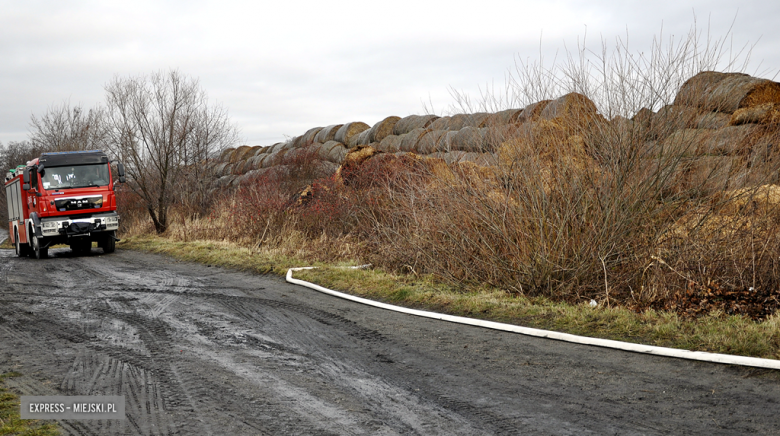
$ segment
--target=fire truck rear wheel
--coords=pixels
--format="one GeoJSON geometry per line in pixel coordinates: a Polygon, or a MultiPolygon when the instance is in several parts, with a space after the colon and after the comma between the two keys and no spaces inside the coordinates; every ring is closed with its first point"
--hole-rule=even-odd
{"type": "Polygon", "coordinates": [[[15,243],[15,251],[17,256],[20,257],[24,257],[28,255],[27,244],[22,244],[19,239],[18,230],[14,229],[15,243]]]}
{"type": "Polygon", "coordinates": [[[41,247],[41,241],[37,236],[33,234],[32,238],[32,242],[34,255],[36,259],[44,259],[48,257],[48,247],[44,248],[41,247]]]}

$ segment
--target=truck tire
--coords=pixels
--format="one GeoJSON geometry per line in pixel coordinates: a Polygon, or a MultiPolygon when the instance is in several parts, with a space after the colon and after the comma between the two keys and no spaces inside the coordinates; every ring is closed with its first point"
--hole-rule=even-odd
{"type": "Polygon", "coordinates": [[[44,248],[41,247],[41,240],[37,236],[33,234],[32,239],[32,248],[35,259],[44,259],[48,257],[48,247],[44,248]]]}
{"type": "Polygon", "coordinates": [[[116,242],[114,236],[114,232],[107,232],[101,244],[104,254],[114,253],[115,249],[116,242]]]}
{"type": "Polygon", "coordinates": [[[28,248],[27,244],[22,244],[19,239],[18,230],[16,229],[14,230],[15,242],[15,251],[17,256],[20,257],[26,257],[28,254],[28,248]]]}

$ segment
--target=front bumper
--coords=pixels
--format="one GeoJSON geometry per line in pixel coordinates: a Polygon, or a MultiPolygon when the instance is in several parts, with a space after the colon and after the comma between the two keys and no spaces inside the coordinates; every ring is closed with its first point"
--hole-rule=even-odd
{"type": "Polygon", "coordinates": [[[63,236],[67,237],[80,236],[85,236],[95,232],[114,231],[118,229],[119,225],[119,215],[115,212],[110,213],[93,215],[83,218],[61,217],[45,218],[41,219],[41,233],[43,237],[50,237],[63,236]]]}

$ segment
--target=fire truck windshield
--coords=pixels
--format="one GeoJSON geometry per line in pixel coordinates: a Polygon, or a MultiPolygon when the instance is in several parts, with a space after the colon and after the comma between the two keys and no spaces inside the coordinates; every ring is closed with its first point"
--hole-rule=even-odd
{"type": "Polygon", "coordinates": [[[108,164],[91,164],[89,165],[80,165],[57,167],[45,167],[42,177],[43,189],[48,190],[88,187],[97,186],[105,186],[109,184],[108,164]]]}

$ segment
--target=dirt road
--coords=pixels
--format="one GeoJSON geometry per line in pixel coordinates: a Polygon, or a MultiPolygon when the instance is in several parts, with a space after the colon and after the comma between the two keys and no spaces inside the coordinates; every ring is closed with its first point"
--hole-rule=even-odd
{"type": "Polygon", "coordinates": [[[23,395],[125,395],[127,419],[122,421],[61,421],[66,434],[173,434],[462,435],[495,434],[594,435],[617,434],[780,434],[780,376],[772,372],[692,362],[586,347],[416,318],[353,304],[285,283],[281,278],[259,276],[175,261],[165,257],[120,250],[111,255],[72,256],[67,249],[53,249],[48,260],[19,259],[9,250],[0,250],[0,373],[15,370],[25,375],[6,382],[23,395]]]}

